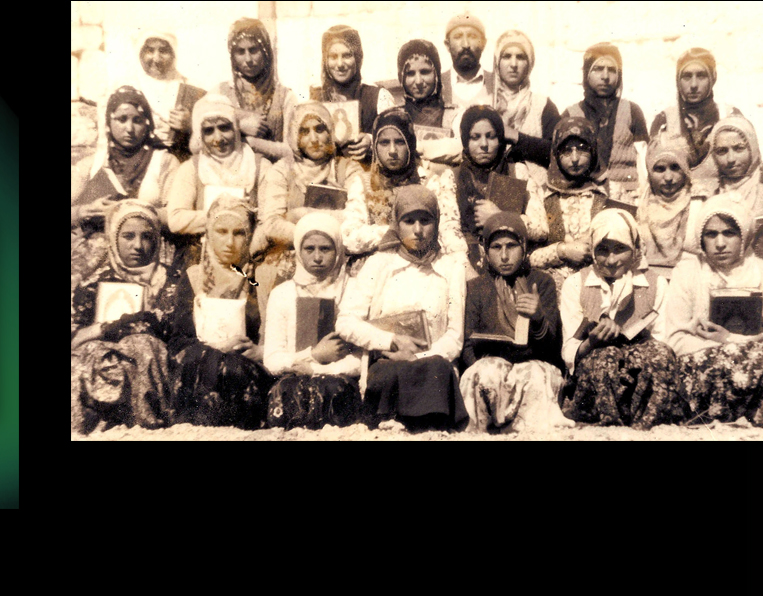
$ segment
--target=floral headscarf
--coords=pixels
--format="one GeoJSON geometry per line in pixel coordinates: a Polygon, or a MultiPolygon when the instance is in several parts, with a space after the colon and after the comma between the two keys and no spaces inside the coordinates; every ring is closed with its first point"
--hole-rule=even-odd
{"type": "Polygon", "coordinates": [[[552,141],[552,157],[549,168],[548,183],[549,188],[555,191],[571,194],[581,194],[594,188],[598,188],[600,184],[597,180],[599,173],[599,159],[596,132],[593,126],[588,120],[580,118],[563,118],[557,125],[554,131],[552,141]],[[560,152],[563,145],[571,138],[580,139],[588,145],[592,154],[591,164],[587,173],[575,178],[570,177],[561,169],[560,152]]]}

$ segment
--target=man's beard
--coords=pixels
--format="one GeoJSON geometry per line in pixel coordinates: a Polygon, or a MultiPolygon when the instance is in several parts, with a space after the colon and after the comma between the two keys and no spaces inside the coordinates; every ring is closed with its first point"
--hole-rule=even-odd
{"type": "Polygon", "coordinates": [[[476,68],[479,64],[479,59],[473,51],[466,49],[461,52],[458,56],[456,60],[456,65],[460,68],[464,70],[470,70],[476,68]]]}

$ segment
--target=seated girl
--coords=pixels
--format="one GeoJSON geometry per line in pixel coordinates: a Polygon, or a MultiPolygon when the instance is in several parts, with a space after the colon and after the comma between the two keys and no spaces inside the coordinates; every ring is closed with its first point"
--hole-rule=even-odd
{"type": "Polygon", "coordinates": [[[738,194],[745,210],[749,210],[754,218],[763,216],[763,183],[761,153],[754,126],[742,116],[733,116],[719,122],[710,134],[711,151],[719,172],[719,194],[734,192],[738,194]]]}
{"type": "Polygon", "coordinates": [[[270,247],[264,263],[256,269],[262,308],[266,309],[267,297],[278,279],[290,279],[294,274],[296,263],[293,246],[295,226],[304,215],[317,211],[324,211],[331,214],[341,222],[345,215],[345,209],[322,209],[304,206],[309,185],[321,185],[344,189],[347,193],[347,202],[366,202],[361,166],[350,158],[336,157],[336,148],[333,139],[333,121],[327,109],[320,103],[312,102],[298,105],[287,130],[287,139],[293,155],[280,161],[268,172],[260,197],[259,221],[270,247]]]}
{"type": "Polygon", "coordinates": [[[554,423],[567,422],[555,401],[563,382],[561,371],[561,327],[554,283],[549,275],[529,269],[526,261],[527,231],[521,216],[510,213],[499,213],[488,220],[483,231],[489,272],[467,283],[465,339],[462,361],[467,370],[462,377],[460,387],[470,419],[467,431],[476,432],[544,427],[554,423]],[[520,346],[508,342],[482,343],[471,337],[474,333],[504,336],[516,341],[518,322],[529,323],[528,342],[520,346]]]}
{"type": "Polygon", "coordinates": [[[174,421],[171,406],[167,348],[165,344],[169,337],[169,316],[173,309],[180,273],[159,263],[160,219],[154,208],[134,200],[125,200],[118,203],[109,211],[106,223],[109,265],[90,283],[81,283],[74,292],[72,318],[72,377],[75,384],[76,398],[81,406],[84,420],[80,430],[89,433],[102,421],[108,426],[124,424],[130,427],[137,425],[147,428],[157,428],[170,425],[174,421]],[[142,310],[133,314],[125,314],[113,321],[98,321],[96,309],[99,302],[99,287],[101,283],[138,284],[142,289],[142,310]]]}
{"type": "Polygon", "coordinates": [[[643,242],[644,254],[651,268],[669,280],[675,267],[685,252],[696,252],[699,248],[694,246],[694,231],[697,216],[702,205],[702,199],[692,199],[691,171],[688,164],[686,150],[675,140],[669,140],[665,135],[661,135],[648,146],[646,161],[650,184],[641,199],[637,215],[639,229],[643,242]]]}
{"type": "Polygon", "coordinates": [[[605,208],[608,195],[606,185],[602,180],[598,165],[596,132],[588,120],[577,118],[562,118],[554,132],[552,155],[544,204],[545,215],[549,226],[548,245],[534,250],[530,256],[530,265],[534,268],[545,270],[551,274],[560,293],[563,282],[569,277],[591,263],[590,230],[591,219],[605,208]]]}
{"type": "Polygon", "coordinates": [[[713,421],[732,422],[744,417],[758,427],[763,426],[763,334],[759,334],[763,315],[759,301],[753,298],[752,303],[734,307],[732,302],[732,313],[741,317],[723,317],[724,303],[713,317],[713,292],[740,290],[763,292],[763,261],[752,254],[753,219],[740,203],[740,195],[730,193],[710,199],[703,207],[695,233],[702,252],[699,256],[684,260],[675,268],[667,300],[667,322],[668,342],[678,355],[682,392],[691,407],[690,423],[697,423],[713,421]]]}
{"type": "Polygon", "coordinates": [[[610,208],[596,216],[590,226],[593,265],[575,274],[565,282],[560,300],[564,340],[562,354],[571,375],[564,388],[560,401],[563,413],[571,420],[599,425],[632,426],[646,431],[654,425],[680,422],[685,415],[677,389],[677,363],[673,352],[665,343],[665,299],[669,282],[650,270],[641,253],[642,245],[636,222],[628,212],[610,208]]]}
{"type": "Polygon", "coordinates": [[[396,418],[410,428],[457,428],[468,421],[453,362],[458,358],[463,345],[465,284],[465,270],[457,255],[444,255],[437,240],[440,215],[436,196],[420,184],[398,188],[390,229],[381,244],[379,252],[370,257],[361,271],[352,290],[347,292],[340,307],[337,330],[343,340],[367,350],[380,352],[380,358],[369,367],[363,412],[365,421],[373,428],[383,419],[396,418]],[[376,320],[396,316],[400,319],[417,313],[419,324],[399,325],[413,335],[383,330],[385,325],[376,320]]]}
{"type": "Polygon", "coordinates": [[[369,176],[365,176],[366,192],[364,196],[356,195],[348,201],[345,220],[342,226],[343,237],[348,252],[353,255],[367,255],[376,251],[382,239],[389,230],[396,188],[413,184],[423,185],[437,195],[441,218],[439,241],[445,254],[465,253],[466,247],[460,231],[453,173],[448,169],[440,176],[432,172],[429,162],[422,162],[417,155],[417,141],[410,116],[401,108],[392,108],[382,113],[375,121],[373,131],[373,162],[369,176]]]}
{"type": "MultiPolygon", "coordinates": [[[[162,145],[154,134],[154,124],[151,109],[143,93],[131,87],[123,86],[111,95],[107,104],[105,125],[108,145],[104,160],[94,156],[84,158],[72,168],[71,189],[72,261],[72,287],[85,280],[108,261],[108,242],[103,230],[107,210],[123,198],[131,198],[156,208],[162,227],[166,230],[168,221],[166,207],[170,185],[181,163],[166,150],[159,149],[162,145]]],[[[169,264],[172,257],[165,251],[161,262],[169,264]]]]}
{"type": "Polygon", "coordinates": [[[346,426],[356,421],[359,412],[360,396],[357,379],[360,375],[360,358],[350,353],[349,346],[333,332],[336,313],[349,279],[345,271],[345,259],[339,224],[334,217],[323,213],[310,213],[300,220],[295,229],[295,240],[297,268],[294,278],[276,287],[271,294],[266,325],[264,363],[271,374],[282,377],[270,391],[268,409],[268,426],[291,428],[298,426],[317,429],[325,425],[346,426]],[[319,323],[327,300],[330,319],[324,324],[332,331],[316,342],[308,342],[308,337],[325,326],[319,323]]]}
{"type": "Polygon", "coordinates": [[[497,111],[487,106],[472,106],[465,111],[461,123],[461,137],[464,159],[463,164],[456,170],[457,194],[462,234],[467,238],[470,263],[476,272],[485,272],[485,256],[480,250],[482,243],[481,232],[487,220],[501,211],[487,196],[490,177],[492,173],[522,180],[527,182],[526,210],[521,217],[528,231],[529,240],[537,244],[545,241],[548,235],[548,225],[543,208],[541,190],[529,176],[529,171],[524,163],[514,163],[507,152],[503,119],[497,111]]]}
{"type": "Polygon", "coordinates": [[[209,426],[235,426],[246,429],[258,429],[265,419],[268,393],[273,381],[262,365],[263,350],[259,343],[260,318],[249,250],[255,226],[255,217],[249,202],[223,194],[213,203],[208,212],[206,233],[202,245],[201,264],[190,267],[181,279],[178,289],[169,350],[173,363],[173,389],[177,422],[209,426]],[[242,329],[217,331],[222,323],[242,329]],[[215,307],[223,312],[215,316],[215,307]],[[240,315],[240,325],[235,322],[240,315]]]}
{"type": "MultiPolygon", "coordinates": [[[[228,98],[218,95],[208,94],[196,103],[193,112],[193,134],[190,147],[195,157],[181,165],[170,192],[168,207],[169,228],[176,235],[174,239],[177,247],[176,266],[183,270],[199,262],[201,251],[201,239],[206,229],[208,208],[216,197],[223,193],[246,200],[254,211],[258,206],[258,192],[271,165],[269,161],[256,153],[246,144],[242,142],[235,109],[228,98]]],[[[265,246],[264,234],[260,232],[255,237],[252,249],[262,251],[265,246]]]]}

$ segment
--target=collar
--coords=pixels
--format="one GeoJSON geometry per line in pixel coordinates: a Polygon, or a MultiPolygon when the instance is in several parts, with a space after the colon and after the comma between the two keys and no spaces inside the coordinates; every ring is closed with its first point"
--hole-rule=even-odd
{"type": "Polygon", "coordinates": [[[444,262],[442,251],[429,267],[420,267],[406,260],[396,253],[391,256],[390,262],[392,271],[391,275],[394,275],[407,268],[415,268],[425,270],[430,269],[436,274],[448,280],[448,278],[452,268],[447,262],[444,262]]]}
{"type": "MultiPolygon", "coordinates": [[[[584,284],[584,287],[603,287],[604,285],[608,285],[606,281],[600,277],[593,267],[584,284]]],[[[632,281],[634,287],[651,287],[644,272],[639,271],[634,273],[632,281]]]]}
{"type": "Polygon", "coordinates": [[[453,84],[472,84],[483,83],[485,79],[485,74],[484,67],[480,67],[480,68],[476,75],[472,79],[468,80],[459,75],[454,67],[451,71],[451,79],[453,84]]]}

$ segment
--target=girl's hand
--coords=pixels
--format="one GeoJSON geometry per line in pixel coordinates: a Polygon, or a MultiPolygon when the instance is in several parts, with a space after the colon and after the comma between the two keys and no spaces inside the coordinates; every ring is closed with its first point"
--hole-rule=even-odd
{"type": "Polygon", "coordinates": [[[502,212],[493,202],[486,200],[480,200],[475,203],[475,222],[479,228],[483,228],[489,219],[494,215],[502,212]]]}
{"type": "Polygon", "coordinates": [[[333,332],[323,338],[316,346],[312,348],[311,354],[314,360],[323,365],[326,365],[343,359],[350,353],[347,344],[341,338],[338,333],[333,332]]]}
{"type": "Polygon", "coordinates": [[[247,337],[235,337],[228,340],[210,346],[226,354],[235,353],[243,353],[254,347],[253,342],[247,337]]]}
{"type": "Polygon", "coordinates": [[[603,318],[591,332],[589,336],[589,340],[593,348],[612,343],[621,333],[621,328],[612,320],[608,318],[603,318]]]}
{"type": "Polygon", "coordinates": [[[264,347],[257,345],[252,345],[252,347],[242,353],[243,356],[254,362],[262,364],[264,359],[264,347]]]}
{"type": "Polygon", "coordinates": [[[101,218],[105,216],[109,209],[118,202],[108,197],[103,197],[86,205],[81,206],[79,211],[80,219],[84,220],[87,219],[101,218]]]}
{"type": "Polygon", "coordinates": [[[177,108],[170,111],[169,118],[169,124],[172,129],[180,132],[187,133],[191,132],[191,112],[186,108],[177,108]]]}
{"type": "Polygon", "coordinates": [[[731,335],[729,331],[724,328],[713,323],[707,320],[701,320],[698,325],[697,332],[698,336],[706,340],[713,341],[722,344],[727,343],[731,335]]]}
{"type": "Polygon", "coordinates": [[[356,142],[348,144],[345,152],[348,156],[357,161],[362,161],[371,153],[372,140],[372,136],[368,134],[363,134],[356,142]]]}
{"type": "Polygon", "coordinates": [[[533,284],[531,293],[518,296],[516,306],[517,312],[522,315],[529,318],[533,321],[540,322],[544,319],[543,312],[540,306],[540,296],[538,291],[537,284],[533,284]]]}

